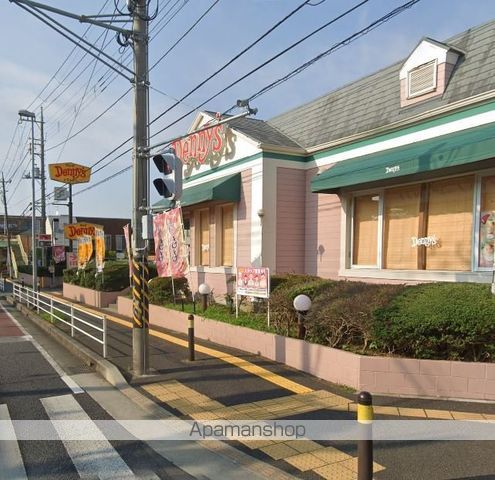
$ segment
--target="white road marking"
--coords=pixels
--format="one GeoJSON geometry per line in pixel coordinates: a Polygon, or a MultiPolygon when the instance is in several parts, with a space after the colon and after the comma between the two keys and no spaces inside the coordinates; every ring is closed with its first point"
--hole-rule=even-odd
{"type": "Polygon", "coordinates": [[[10,336],[0,337],[0,343],[11,343],[27,341],[32,341],[32,337],[29,335],[24,335],[22,336],[10,336]]]}
{"type": "Polygon", "coordinates": [[[10,416],[7,405],[2,404],[0,407],[0,417],[3,426],[1,434],[0,449],[0,480],[23,480],[27,479],[27,475],[25,469],[23,461],[18,444],[16,440],[4,440],[9,439],[16,438],[14,428],[11,422],[10,416]],[[6,427],[4,421],[10,422],[6,427]]]}
{"type": "MultiPolygon", "coordinates": [[[[92,437],[96,440],[91,441],[69,440],[71,441],[62,440],[65,447],[80,476],[84,478],[115,479],[133,479],[137,477],[94,423],[71,394],[61,396],[40,399],[51,420],[84,420],[82,435],[92,437]]],[[[55,422],[54,427],[62,439],[64,438],[64,422],[55,422]]],[[[74,435],[73,425],[72,423],[70,435],[74,435]]]]}
{"type": "Polygon", "coordinates": [[[76,382],[69,376],[66,373],[62,368],[39,343],[35,340],[2,304],[0,302],[0,307],[23,333],[25,336],[30,338],[30,340],[37,349],[53,368],[60,377],[72,391],[75,394],[82,393],[85,391],[78,386],[76,382]]]}

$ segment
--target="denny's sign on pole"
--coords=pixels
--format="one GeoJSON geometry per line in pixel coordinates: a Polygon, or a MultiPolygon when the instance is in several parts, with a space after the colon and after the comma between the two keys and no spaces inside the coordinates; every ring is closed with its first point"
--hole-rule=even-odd
{"type": "Polygon", "coordinates": [[[81,165],[73,163],[59,163],[55,164],[49,164],[49,170],[50,178],[55,181],[69,184],[86,183],[90,181],[91,173],[91,168],[81,165]]]}
{"type": "Polygon", "coordinates": [[[64,234],[65,238],[72,240],[81,238],[84,236],[89,236],[95,238],[97,228],[98,229],[103,229],[102,225],[98,225],[86,223],[78,223],[74,224],[69,224],[64,226],[64,234]]]}

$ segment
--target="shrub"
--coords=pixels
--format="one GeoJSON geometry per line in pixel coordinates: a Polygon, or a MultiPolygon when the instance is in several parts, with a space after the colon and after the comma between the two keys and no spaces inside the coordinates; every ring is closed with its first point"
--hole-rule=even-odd
{"type": "Polygon", "coordinates": [[[308,313],[305,320],[307,331],[306,338],[310,341],[330,346],[335,348],[352,349],[359,349],[363,352],[373,344],[373,314],[376,309],[384,306],[395,296],[405,288],[399,285],[387,285],[348,281],[333,282],[330,288],[321,291],[314,299],[312,307],[308,313]]]}
{"type": "Polygon", "coordinates": [[[495,300],[488,285],[461,283],[437,283],[409,287],[400,295],[375,313],[373,333],[379,347],[388,352],[418,358],[468,360],[477,361],[493,361],[495,357],[495,300]]]}
{"type": "MultiPolygon", "coordinates": [[[[150,280],[149,285],[149,289],[150,303],[158,305],[164,305],[168,303],[172,303],[174,301],[171,277],[155,277],[150,280]]],[[[174,286],[176,297],[181,294],[187,298],[191,298],[191,293],[188,282],[186,278],[174,278],[174,286]]]]}
{"type": "Polygon", "coordinates": [[[313,300],[318,293],[332,286],[336,282],[329,280],[324,280],[314,276],[290,274],[280,278],[276,288],[272,292],[270,298],[270,311],[272,320],[272,324],[278,333],[290,336],[296,334],[297,316],[293,306],[293,301],[296,296],[300,294],[306,294],[313,300]]]}
{"type": "Polygon", "coordinates": [[[85,270],[64,270],[63,278],[64,282],[100,291],[119,291],[124,289],[129,286],[129,270],[127,261],[109,261],[105,262],[104,273],[97,273],[94,261],[90,261],[85,270]]]}

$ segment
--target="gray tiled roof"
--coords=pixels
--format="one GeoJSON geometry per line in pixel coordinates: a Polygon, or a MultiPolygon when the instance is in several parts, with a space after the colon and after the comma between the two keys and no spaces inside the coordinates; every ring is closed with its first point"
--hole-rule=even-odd
{"type": "Polygon", "coordinates": [[[312,147],[406,119],[420,113],[488,91],[495,89],[495,20],[474,28],[450,38],[446,43],[465,53],[454,70],[443,96],[405,108],[400,108],[400,88],[399,73],[404,61],[397,63],[310,102],[271,119],[267,123],[306,148],[312,147]]]}
{"type": "MultiPolygon", "coordinates": [[[[265,121],[253,118],[243,117],[230,121],[229,126],[251,138],[263,144],[296,148],[302,149],[300,145],[286,135],[281,132],[274,126],[270,125],[265,121]]],[[[213,116],[216,114],[212,112],[204,112],[213,116]]],[[[222,117],[229,117],[229,115],[225,115],[222,117]]]]}

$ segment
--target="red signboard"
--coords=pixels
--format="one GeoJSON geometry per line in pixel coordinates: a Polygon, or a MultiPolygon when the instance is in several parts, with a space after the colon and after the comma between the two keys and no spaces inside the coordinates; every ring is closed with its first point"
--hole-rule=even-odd
{"type": "Polygon", "coordinates": [[[233,144],[230,140],[232,136],[227,135],[230,131],[224,123],[220,125],[216,125],[211,128],[192,134],[183,139],[177,140],[172,143],[177,155],[182,161],[184,165],[184,177],[190,176],[194,168],[198,168],[202,165],[216,166],[229,150],[233,150],[233,144]]]}

